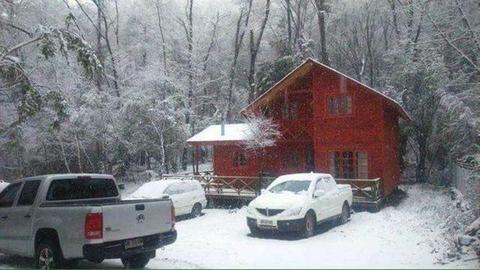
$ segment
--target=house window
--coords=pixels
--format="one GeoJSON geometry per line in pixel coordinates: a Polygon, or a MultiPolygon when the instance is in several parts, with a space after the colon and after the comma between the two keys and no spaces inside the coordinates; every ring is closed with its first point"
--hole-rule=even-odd
{"type": "Polygon", "coordinates": [[[357,178],[364,179],[368,179],[368,154],[365,152],[358,152],[356,153],[357,169],[357,178]]]}
{"type": "Polygon", "coordinates": [[[271,107],[266,107],[263,109],[263,113],[265,117],[270,118],[272,116],[272,112],[270,108],[271,107]]]}
{"type": "Polygon", "coordinates": [[[333,96],[328,98],[328,109],[330,114],[333,115],[338,115],[351,114],[352,112],[352,100],[351,96],[344,95],[342,96],[333,96]]]}
{"type": "Polygon", "coordinates": [[[233,166],[236,167],[242,166],[246,165],[247,161],[245,154],[240,152],[235,152],[234,155],[233,162],[233,166]]]}
{"type": "Polygon", "coordinates": [[[368,156],[367,152],[361,152],[346,151],[342,152],[330,152],[329,157],[330,173],[336,177],[341,178],[351,179],[353,178],[368,179],[368,156]]]}
{"type": "Polygon", "coordinates": [[[290,120],[294,120],[300,118],[298,117],[299,111],[299,103],[297,102],[290,102],[286,104],[285,103],[283,110],[283,119],[290,120]]]}

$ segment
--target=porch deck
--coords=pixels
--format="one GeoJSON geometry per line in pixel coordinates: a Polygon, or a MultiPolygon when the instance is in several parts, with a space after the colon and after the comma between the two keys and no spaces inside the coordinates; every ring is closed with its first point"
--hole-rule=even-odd
{"type": "MultiPolygon", "coordinates": [[[[218,176],[207,173],[203,173],[195,175],[191,174],[177,175],[162,175],[166,179],[194,179],[199,181],[204,188],[206,196],[209,201],[224,200],[236,200],[244,202],[248,202],[252,200],[260,194],[260,190],[267,187],[274,179],[274,177],[258,177],[236,176],[218,176]]],[[[383,201],[381,178],[373,179],[336,179],[337,183],[342,184],[349,184],[353,192],[353,207],[368,208],[366,209],[378,210],[383,201]]]]}

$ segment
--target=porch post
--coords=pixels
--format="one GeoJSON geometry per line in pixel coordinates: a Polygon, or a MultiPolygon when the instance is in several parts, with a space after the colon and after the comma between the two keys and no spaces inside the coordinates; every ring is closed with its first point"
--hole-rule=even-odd
{"type": "Polygon", "coordinates": [[[196,174],[199,174],[199,158],[200,152],[199,154],[199,149],[198,144],[195,148],[196,158],[195,162],[196,170],[196,174]]]}
{"type": "Polygon", "coordinates": [[[195,175],[195,168],[196,152],[195,154],[196,150],[195,152],[196,148],[196,144],[193,144],[192,147],[192,174],[195,175]]]}

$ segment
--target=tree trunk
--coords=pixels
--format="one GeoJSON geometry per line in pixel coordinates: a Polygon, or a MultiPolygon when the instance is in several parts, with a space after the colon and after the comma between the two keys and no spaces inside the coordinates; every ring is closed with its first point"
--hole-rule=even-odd
{"type": "Polygon", "coordinates": [[[56,136],[58,141],[60,145],[62,156],[64,163],[64,165],[68,173],[71,173],[70,166],[69,168],[69,163],[66,155],[64,145],[62,141],[61,140],[57,134],[56,136]]]}
{"type": "Polygon", "coordinates": [[[75,133],[76,150],[78,164],[79,172],[82,173],[83,173],[83,169],[81,159],[81,153],[80,146],[77,133],[75,133]]]}
{"type": "Polygon", "coordinates": [[[245,32],[249,22],[252,6],[253,0],[249,0],[248,8],[247,8],[245,21],[244,22],[244,26],[243,30],[241,29],[243,16],[243,9],[242,9],[238,20],[235,34],[234,51],[233,59],[232,64],[230,68],[228,91],[226,110],[226,117],[230,123],[232,119],[232,114],[231,110],[233,99],[233,84],[235,76],[235,72],[239,54],[242,45],[245,32]]]}
{"type": "Polygon", "coordinates": [[[288,42],[288,48],[290,55],[292,52],[292,26],[291,19],[292,15],[291,6],[291,0],[285,0],[286,2],[287,20],[287,24],[288,42]]]}
{"type": "Polygon", "coordinates": [[[325,0],[315,0],[315,3],[317,11],[318,22],[319,26],[320,38],[320,56],[321,62],[327,65],[330,65],[326,46],[326,41],[325,20],[325,15],[326,11],[325,0]]]}
{"type": "Polygon", "coordinates": [[[188,26],[186,30],[187,47],[188,65],[188,88],[189,86],[188,93],[188,105],[186,119],[186,124],[189,124],[191,121],[191,115],[189,110],[193,109],[192,108],[193,102],[193,78],[194,74],[193,65],[193,54],[192,56],[193,50],[193,0],[188,0],[188,4],[187,21],[188,26]]]}
{"type": "MultiPolygon", "coordinates": [[[[96,24],[97,22],[96,41],[96,53],[101,64],[104,66],[104,58],[102,52],[102,46],[101,41],[102,37],[101,30],[102,27],[101,22],[101,17],[100,10],[101,9],[97,8],[97,19],[96,24]]],[[[101,73],[96,75],[96,80],[95,80],[98,91],[102,91],[102,77],[101,73]]],[[[77,4],[79,4],[78,1],[77,4]]]]}
{"type": "Polygon", "coordinates": [[[118,4],[118,0],[114,0],[115,8],[115,22],[116,20],[115,32],[116,44],[118,48],[119,46],[119,13],[118,4]]]}
{"type": "Polygon", "coordinates": [[[417,161],[416,170],[416,176],[417,182],[423,183],[427,182],[428,178],[426,174],[426,167],[427,147],[427,142],[425,137],[423,136],[417,136],[417,140],[419,147],[419,157],[417,161]]]}
{"type": "Polygon", "coordinates": [[[265,15],[262,22],[257,40],[255,40],[254,31],[250,29],[250,65],[248,77],[249,87],[249,92],[248,101],[249,103],[253,101],[256,95],[256,79],[255,75],[256,71],[256,61],[261,42],[266,25],[267,24],[270,10],[270,0],[266,0],[265,15]]]}
{"type": "Polygon", "coordinates": [[[397,38],[399,38],[400,34],[400,33],[398,25],[397,12],[395,2],[397,0],[388,0],[392,13],[392,17],[395,34],[396,34],[397,38]]]}
{"type": "Polygon", "coordinates": [[[162,21],[161,13],[160,12],[160,8],[159,6],[160,4],[158,0],[155,3],[157,15],[158,23],[162,45],[162,52],[164,69],[164,73],[167,77],[168,75],[167,60],[166,49],[166,45],[163,28],[162,21]]]}
{"type": "Polygon", "coordinates": [[[116,61],[114,56],[112,47],[110,42],[109,33],[109,29],[110,25],[107,21],[107,17],[103,9],[103,0],[98,0],[93,2],[97,5],[97,12],[101,21],[103,21],[104,31],[103,36],[102,34],[104,41],[105,39],[106,46],[110,56],[110,61],[112,66],[112,70],[114,82],[115,93],[117,97],[120,97],[120,94],[118,80],[119,80],[118,75],[116,64],[116,61]]]}
{"type": "Polygon", "coordinates": [[[165,151],[164,138],[163,133],[161,133],[160,136],[160,141],[161,159],[161,164],[162,172],[167,172],[168,174],[168,168],[166,166],[166,161],[165,163],[166,155],[165,151]]]}

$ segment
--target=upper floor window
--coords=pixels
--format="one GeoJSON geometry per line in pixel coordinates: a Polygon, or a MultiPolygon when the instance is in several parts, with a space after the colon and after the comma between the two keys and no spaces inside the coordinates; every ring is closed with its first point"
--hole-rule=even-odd
{"type": "Polygon", "coordinates": [[[235,167],[242,166],[246,165],[247,161],[245,154],[240,152],[236,152],[234,153],[233,162],[233,166],[235,167]]]}
{"type": "Polygon", "coordinates": [[[294,120],[299,118],[299,103],[297,102],[292,101],[284,105],[283,112],[283,119],[290,120],[294,120]]]}
{"type": "Polygon", "coordinates": [[[263,115],[268,118],[272,117],[272,112],[270,108],[271,107],[267,107],[263,108],[263,115]]]}
{"type": "Polygon", "coordinates": [[[338,115],[351,114],[352,112],[352,97],[347,95],[343,95],[339,96],[332,96],[328,98],[328,110],[331,115],[338,115]]]}

